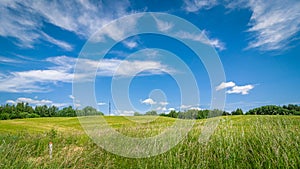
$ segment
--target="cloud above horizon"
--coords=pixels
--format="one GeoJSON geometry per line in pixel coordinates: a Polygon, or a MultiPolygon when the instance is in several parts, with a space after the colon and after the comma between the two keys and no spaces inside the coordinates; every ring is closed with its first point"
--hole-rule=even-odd
{"type": "Polygon", "coordinates": [[[6,103],[9,104],[26,103],[30,104],[31,105],[37,106],[42,105],[47,105],[59,107],[63,107],[69,105],[65,103],[54,103],[53,101],[45,99],[40,100],[36,99],[28,98],[24,97],[20,97],[15,100],[7,100],[6,103]]]}
{"type": "Polygon", "coordinates": [[[42,22],[48,23],[67,31],[72,32],[82,38],[86,39],[98,30],[104,25],[116,18],[129,14],[126,9],[130,6],[130,1],[109,1],[105,3],[101,1],[96,4],[93,4],[89,1],[83,1],[79,0],[73,1],[24,1],[20,2],[16,0],[11,0],[9,1],[0,1],[0,21],[2,25],[0,28],[0,36],[16,38],[15,39],[14,43],[19,46],[25,48],[34,48],[34,45],[43,41],[53,44],[67,51],[73,50],[72,45],[67,42],[57,39],[44,31],[43,30],[44,23],[42,22]]]}
{"type": "Polygon", "coordinates": [[[254,85],[250,85],[249,83],[249,85],[239,86],[235,84],[235,83],[231,81],[232,82],[223,82],[219,85],[216,87],[216,91],[217,91],[229,88],[230,89],[225,92],[228,94],[239,94],[246,95],[250,93],[248,92],[254,88],[254,85]]]}
{"type": "Polygon", "coordinates": [[[71,83],[75,77],[77,81],[78,80],[87,81],[91,80],[95,78],[95,71],[97,70],[96,76],[117,77],[127,77],[136,76],[136,73],[144,72],[138,75],[140,76],[159,75],[165,72],[175,72],[172,68],[168,67],[168,66],[156,61],[146,60],[131,60],[109,59],[103,59],[99,61],[92,60],[88,59],[77,59],[72,57],[64,56],[57,56],[45,59],[44,62],[51,65],[45,69],[37,70],[15,71],[8,74],[0,73],[0,91],[4,92],[19,93],[45,92],[49,92],[51,90],[49,86],[50,84],[65,83],[71,83]],[[75,66],[77,66],[77,70],[76,74],[73,73],[75,66]]]}
{"type": "Polygon", "coordinates": [[[184,2],[183,9],[188,12],[192,12],[196,13],[202,10],[207,10],[219,5],[223,5],[230,10],[249,9],[252,13],[252,14],[248,23],[249,28],[244,31],[248,32],[251,37],[247,40],[249,45],[244,49],[257,49],[263,51],[272,51],[285,50],[291,48],[290,43],[298,39],[293,37],[300,31],[300,1],[287,1],[275,0],[271,1],[259,0],[243,0],[227,1],[211,0],[185,0],[184,2]]]}

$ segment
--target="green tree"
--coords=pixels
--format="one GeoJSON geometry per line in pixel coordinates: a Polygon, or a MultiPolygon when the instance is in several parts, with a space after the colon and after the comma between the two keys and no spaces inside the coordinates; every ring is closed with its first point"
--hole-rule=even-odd
{"type": "Polygon", "coordinates": [[[46,105],[41,105],[43,106],[40,105],[38,106],[36,106],[34,112],[40,116],[43,117],[50,117],[49,111],[48,110],[48,106],[46,105]]]}
{"type": "Polygon", "coordinates": [[[223,111],[222,116],[226,116],[231,115],[229,112],[225,111],[223,111]]]}
{"type": "Polygon", "coordinates": [[[69,107],[64,107],[63,109],[58,112],[59,116],[64,117],[75,117],[76,115],[76,111],[71,107],[73,106],[67,106],[69,107]]]}
{"type": "Polygon", "coordinates": [[[84,107],[78,115],[88,116],[91,115],[105,115],[103,113],[98,111],[94,108],[90,106],[85,106],[87,107],[84,107]]]}
{"type": "Polygon", "coordinates": [[[242,109],[238,108],[234,111],[233,110],[231,114],[234,115],[243,115],[243,113],[242,109]]]}
{"type": "Polygon", "coordinates": [[[144,114],[146,115],[153,116],[157,115],[157,112],[154,110],[150,111],[149,111],[144,114]]]}
{"type": "Polygon", "coordinates": [[[169,112],[168,116],[174,118],[178,118],[178,112],[177,112],[174,110],[173,110],[169,112]]]}
{"type": "Polygon", "coordinates": [[[141,116],[143,115],[138,112],[134,112],[134,116],[141,116]]]}

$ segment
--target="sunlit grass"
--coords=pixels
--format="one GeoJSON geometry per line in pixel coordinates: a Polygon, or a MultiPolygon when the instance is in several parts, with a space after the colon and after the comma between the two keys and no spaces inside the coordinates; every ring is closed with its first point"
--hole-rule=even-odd
{"type": "MultiPolygon", "coordinates": [[[[44,118],[12,120],[0,121],[0,168],[300,168],[300,116],[231,116],[229,117],[222,117],[217,128],[207,143],[199,143],[198,140],[206,120],[198,120],[191,131],[186,138],[171,150],[163,154],[149,158],[135,159],[122,157],[108,152],[95,144],[84,133],[77,118],[44,118]],[[53,159],[49,159],[48,141],[53,141],[53,159]]],[[[146,137],[155,135],[161,132],[167,127],[173,124],[174,119],[162,117],[158,118],[154,121],[148,117],[139,117],[132,121],[124,117],[105,117],[108,123],[119,132],[132,137],[146,137]]]]}

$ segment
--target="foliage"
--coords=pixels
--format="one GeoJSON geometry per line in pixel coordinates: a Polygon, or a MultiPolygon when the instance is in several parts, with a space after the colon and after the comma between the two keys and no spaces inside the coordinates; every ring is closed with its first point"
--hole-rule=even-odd
{"type": "Polygon", "coordinates": [[[289,104],[288,106],[285,105],[281,107],[282,106],[270,105],[264,106],[257,108],[252,109],[247,112],[246,114],[249,115],[300,115],[300,106],[296,105],[289,104]]]}
{"type": "Polygon", "coordinates": [[[242,109],[239,108],[237,109],[236,110],[231,112],[232,115],[243,115],[243,113],[242,109]]]}
{"type": "Polygon", "coordinates": [[[222,116],[226,116],[231,115],[229,112],[225,111],[223,111],[222,116]]]}
{"type": "MultiPolygon", "coordinates": [[[[171,111],[167,114],[163,113],[164,114],[160,114],[160,116],[176,118],[187,119],[202,119],[219,116],[238,115],[244,115],[243,110],[239,108],[235,109],[237,110],[231,112],[231,115],[229,112],[223,111],[217,109],[211,110],[188,110],[184,112],[177,112],[173,110],[171,111]]],[[[300,106],[296,105],[289,104],[289,105],[280,106],[270,105],[260,107],[252,109],[245,113],[247,115],[300,115],[300,106]]]]}
{"type": "Polygon", "coordinates": [[[137,112],[134,112],[134,116],[141,116],[143,115],[137,112]]]}
{"type": "Polygon", "coordinates": [[[87,106],[81,110],[77,110],[76,112],[78,117],[79,116],[83,116],[98,115],[104,115],[103,113],[98,111],[94,108],[90,106],[87,106]]]}
{"type": "Polygon", "coordinates": [[[175,110],[170,111],[168,114],[160,114],[160,116],[170,117],[174,118],[187,119],[204,119],[210,117],[214,117],[222,115],[223,111],[215,109],[213,110],[201,110],[192,109],[182,112],[178,111],[177,113],[175,110]]]}
{"type": "Polygon", "coordinates": [[[158,115],[156,111],[152,110],[153,111],[149,111],[145,113],[145,115],[150,116],[154,116],[158,115]]]}
{"type": "Polygon", "coordinates": [[[59,110],[59,108],[53,105],[52,106],[42,105],[38,105],[33,108],[27,103],[25,103],[21,102],[23,103],[18,103],[15,105],[11,105],[7,104],[2,106],[0,106],[0,120],[17,119],[28,118],[49,117],[71,117],[80,116],[99,115],[103,115],[103,113],[98,111],[94,108],[90,106],[85,107],[81,110],[75,110],[71,107],[73,106],[64,107],[63,109],[59,110]]]}

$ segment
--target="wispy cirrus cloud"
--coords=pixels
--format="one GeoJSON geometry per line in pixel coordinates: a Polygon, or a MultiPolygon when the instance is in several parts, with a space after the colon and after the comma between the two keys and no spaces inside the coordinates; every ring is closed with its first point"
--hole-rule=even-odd
{"type": "Polygon", "coordinates": [[[14,59],[8,57],[0,56],[0,63],[19,63],[22,61],[14,59]]]}
{"type": "Polygon", "coordinates": [[[187,39],[200,42],[205,44],[210,45],[220,50],[224,50],[225,48],[225,44],[220,40],[216,38],[211,38],[207,35],[210,34],[206,31],[204,30],[199,34],[195,34],[188,32],[181,31],[176,33],[175,36],[185,39],[187,39]]]}
{"type": "Polygon", "coordinates": [[[159,19],[153,15],[153,17],[156,23],[157,28],[159,31],[166,32],[170,30],[174,27],[174,24],[172,22],[166,21],[159,19]]]}
{"type": "Polygon", "coordinates": [[[138,75],[143,76],[164,74],[164,72],[175,72],[173,69],[157,61],[145,60],[131,60],[109,59],[96,60],[86,59],[81,59],[77,60],[76,58],[64,56],[59,56],[55,57],[51,57],[44,60],[50,65],[46,68],[41,70],[37,70],[15,71],[8,74],[0,73],[0,91],[5,92],[22,93],[43,92],[47,92],[51,90],[51,85],[55,85],[58,83],[71,83],[74,78],[78,78],[83,81],[92,80],[97,76],[104,76],[127,77],[136,76],[140,72],[144,72],[138,75]],[[76,76],[74,76],[73,70],[74,72],[75,64],[77,69],[76,76]]]}
{"type": "Polygon", "coordinates": [[[271,1],[259,0],[235,0],[237,1],[232,1],[225,5],[228,9],[237,9],[246,8],[251,10],[252,14],[250,20],[248,24],[249,27],[247,31],[251,34],[251,38],[249,40],[248,45],[245,49],[258,49],[262,51],[283,51],[288,49],[292,47],[290,43],[297,39],[296,35],[299,33],[300,29],[300,1],[287,1],[275,0],[271,1]]]}
{"type": "Polygon", "coordinates": [[[0,31],[0,36],[7,37],[11,37],[17,39],[13,42],[18,46],[26,48],[34,48],[34,45],[43,41],[48,42],[66,50],[71,50],[74,48],[69,43],[59,40],[43,31],[44,23],[49,23],[66,31],[72,32],[85,39],[89,37],[103,26],[112,20],[125,15],[128,14],[127,9],[130,5],[130,1],[100,1],[96,3],[89,1],[76,0],[71,2],[69,1],[22,1],[13,0],[9,1],[0,1],[0,20],[1,24],[0,31]]]}
{"type": "Polygon", "coordinates": [[[59,47],[68,51],[69,51],[73,50],[73,46],[68,43],[54,38],[49,35],[47,35],[47,34],[43,32],[41,33],[45,40],[59,47]]]}
{"type": "Polygon", "coordinates": [[[202,9],[209,9],[213,7],[218,4],[218,1],[216,0],[184,0],[184,3],[183,8],[188,12],[196,12],[202,9]]]}
{"type": "Polygon", "coordinates": [[[290,43],[300,38],[295,36],[300,32],[300,1],[295,1],[293,0],[289,1],[275,0],[271,1],[263,0],[236,0],[232,1],[206,0],[185,0],[184,2],[183,9],[188,12],[198,12],[198,11],[212,8],[218,5],[222,5],[231,10],[240,9],[249,9],[252,13],[251,17],[248,24],[249,28],[245,31],[251,34],[251,36],[248,40],[248,46],[244,49],[257,49],[263,51],[283,51],[291,47],[292,47],[290,43]]]}
{"type": "Polygon", "coordinates": [[[257,48],[264,51],[281,50],[289,48],[289,44],[294,40],[296,40],[292,38],[299,32],[300,28],[300,1],[286,1],[276,0],[272,1],[256,0],[251,0],[248,4],[250,8],[253,12],[250,19],[248,32],[253,33],[253,39],[249,43],[248,48],[257,48]]]}

